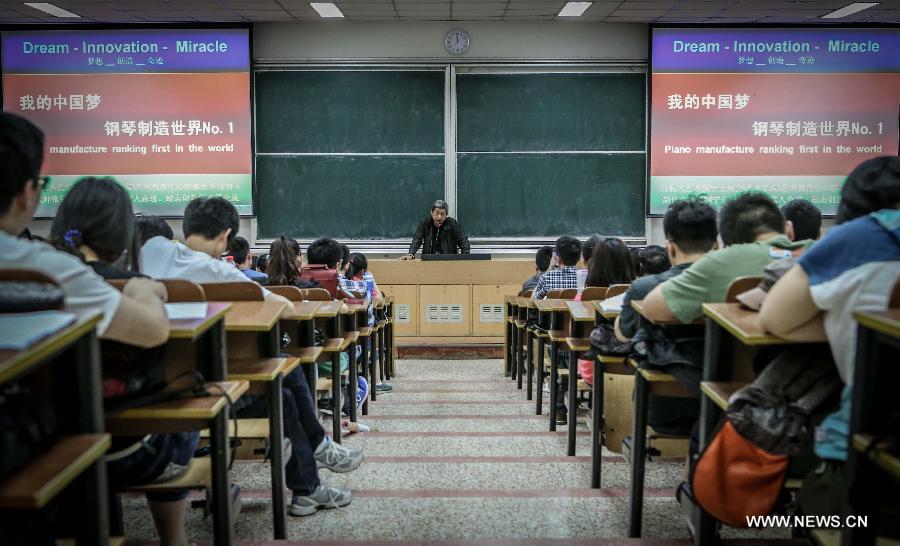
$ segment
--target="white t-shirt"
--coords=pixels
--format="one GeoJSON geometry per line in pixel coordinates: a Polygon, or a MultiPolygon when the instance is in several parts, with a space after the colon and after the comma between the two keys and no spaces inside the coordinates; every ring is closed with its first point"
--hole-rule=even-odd
{"type": "Polygon", "coordinates": [[[75,313],[80,318],[91,315],[99,311],[104,314],[97,328],[98,334],[102,336],[108,328],[119,305],[122,294],[74,256],[58,251],[46,243],[20,239],[0,230],[0,269],[24,269],[38,271],[56,280],[62,288],[65,294],[66,310],[75,313]]]}
{"type": "MultiPolygon", "coordinates": [[[[140,272],[155,279],[178,279],[187,280],[197,283],[247,282],[254,282],[232,264],[217,260],[204,253],[193,250],[181,243],[167,239],[161,236],[156,236],[146,241],[140,251],[140,272]]],[[[269,291],[263,288],[264,295],[268,295],[269,291]]]]}

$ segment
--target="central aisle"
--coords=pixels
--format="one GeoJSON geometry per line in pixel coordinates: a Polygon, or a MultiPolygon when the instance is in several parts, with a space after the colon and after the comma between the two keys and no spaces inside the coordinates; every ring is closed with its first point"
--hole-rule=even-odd
{"type": "MultiPolygon", "coordinates": [[[[323,473],[323,478],[346,482],[353,489],[354,501],[343,510],[322,512],[308,519],[289,518],[291,539],[348,540],[406,540],[561,539],[627,536],[629,468],[621,456],[606,453],[601,490],[589,489],[589,431],[580,424],[577,457],[565,457],[565,426],[555,433],[548,432],[547,417],[535,415],[534,404],[503,374],[501,360],[399,360],[398,376],[393,382],[395,392],[378,397],[368,416],[359,418],[375,431],[346,439],[349,443],[363,448],[367,459],[360,469],[346,476],[323,473]]],[[[671,525],[679,513],[673,490],[681,480],[682,465],[675,463],[654,463],[648,466],[645,534],[654,537],[688,537],[684,529],[671,525]]]]}
{"type": "MultiPolygon", "coordinates": [[[[289,539],[318,546],[363,540],[356,545],[421,544],[432,540],[434,545],[535,546],[545,544],[580,546],[623,543],[612,539],[627,536],[630,467],[622,456],[604,450],[602,489],[590,489],[589,429],[579,423],[577,457],[566,457],[565,425],[550,433],[546,415],[535,416],[533,403],[503,374],[501,360],[398,360],[393,393],[378,396],[368,415],[359,418],[374,431],[345,437],[346,444],[363,448],[367,459],[359,469],[346,475],[320,470],[323,480],[351,486],[354,497],[350,506],[301,518],[287,517],[289,539]]],[[[644,538],[680,538],[665,544],[691,544],[673,493],[682,479],[683,463],[669,460],[648,462],[643,522],[644,538]]],[[[241,486],[242,510],[235,523],[236,539],[257,545],[270,544],[272,534],[269,467],[267,462],[236,461],[232,471],[233,481],[241,486]]],[[[126,502],[126,535],[140,540],[156,537],[144,499],[131,497],[126,502]]],[[[211,542],[211,518],[203,519],[201,510],[188,510],[188,536],[205,544],[211,542]]],[[[784,530],[753,531],[728,529],[722,533],[726,537],[787,537],[784,530]]]]}

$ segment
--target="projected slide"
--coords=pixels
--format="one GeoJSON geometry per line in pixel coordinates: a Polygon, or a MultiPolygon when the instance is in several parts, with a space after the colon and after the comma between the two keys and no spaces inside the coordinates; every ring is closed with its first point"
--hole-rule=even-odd
{"type": "Polygon", "coordinates": [[[716,206],[732,194],[752,189],[768,192],[779,204],[795,198],[807,198],[827,214],[834,214],[845,177],[858,163],[873,156],[898,154],[898,118],[900,102],[900,29],[740,29],[736,28],[653,29],[652,50],[649,212],[662,215],[670,202],[688,195],[704,195],[716,206]]]}
{"type": "Polygon", "coordinates": [[[252,214],[249,32],[245,29],[138,30],[102,31],[19,31],[2,33],[3,109],[29,118],[46,132],[47,144],[43,173],[51,176],[50,186],[43,194],[38,216],[52,216],[71,185],[82,176],[113,176],[127,188],[137,211],[161,215],[181,215],[187,202],[198,196],[222,196],[230,200],[242,214],[252,214]]]}

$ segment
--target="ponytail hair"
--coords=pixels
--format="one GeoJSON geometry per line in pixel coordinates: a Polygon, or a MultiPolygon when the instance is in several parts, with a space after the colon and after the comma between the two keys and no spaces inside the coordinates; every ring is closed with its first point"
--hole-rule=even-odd
{"type": "Polygon", "coordinates": [[[271,286],[293,286],[299,275],[295,261],[296,255],[289,239],[282,235],[271,243],[270,248],[269,257],[266,266],[266,273],[268,276],[268,280],[267,284],[271,286]]]}
{"type": "Polygon", "coordinates": [[[346,274],[346,278],[350,279],[366,271],[368,266],[367,259],[362,253],[351,253],[349,259],[349,268],[346,274]]]}

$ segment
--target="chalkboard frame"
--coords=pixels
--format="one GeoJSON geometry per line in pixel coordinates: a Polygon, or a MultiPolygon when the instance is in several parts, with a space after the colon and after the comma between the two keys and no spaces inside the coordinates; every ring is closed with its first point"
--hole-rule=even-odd
{"type": "MultiPolygon", "coordinates": [[[[450,65],[433,63],[421,64],[394,63],[358,64],[344,64],[326,63],[322,64],[270,63],[261,62],[254,65],[251,71],[251,96],[253,100],[252,124],[254,137],[253,144],[253,197],[255,222],[253,226],[254,239],[259,231],[259,203],[258,162],[259,156],[257,133],[257,78],[260,73],[283,72],[425,72],[443,73],[444,81],[443,137],[442,141],[444,169],[443,190],[446,196],[448,181],[448,155],[447,148],[450,113],[448,98],[450,94],[450,65]]],[[[310,154],[323,156],[382,155],[392,155],[388,153],[369,153],[347,152],[343,153],[332,153],[310,154]]],[[[407,155],[434,156],[433,152],[417,154],[411,153],[407,155]]],[[[343,238],[348,241],[370,241],[373,239],[363,239],[343,238]]],[[[394,241],[394,239],[379,236],[378,241],[394,241]]],[[[264,243],[273,239],[258,239],[264,243]]]]}
{"type": "MultiPolygon", "coordinates": [[[[650,73],[647,63],[636,59],[620,63],[586,62],[577,61],[548,64],[537,62],[495,63],[486,62],[437,64],[433,63],[413,64],[408,63],[342,64],[335,62],[316,64],[272,63],[257,63],[253,68],[252,96],[256,97],[256,73],[266,71],[416,71],[422,70],[446,71],[445,112],[446,140],[444,145],[445,167],[445,197],[454,215],[459,201],[457,197],[457,173],[460,153],[456,147],[458,112],[456,102],[456,79],[458,75],[475,73],[496,74],[584,73],[639,74],[644,75],[644,129],[643,133],[644,177],[642,191],[646,193],[649,181],[648,169],[649,85],[650,73]]],[[[473,243],[499,249],[515,249],[528,248],[548,243],[547,235],[532,234],[477,237],[469,237],[473,243]]],[[[382,237],[374,239],[346,239],[358,246],[370,248],[386,248],[408,244],[408,239],[382,237]]],[[[623,239],[637,244],[646,240],[646,231],[642,230],[630,235],[619,235],[623,239]]],[[[256,162],[256,146],[254,140],[254,211],[257,203],[256,162]]],[[[254,97],[253,124],[255,137],[256,122],[256,103],[254,97]]]]}

